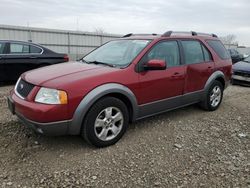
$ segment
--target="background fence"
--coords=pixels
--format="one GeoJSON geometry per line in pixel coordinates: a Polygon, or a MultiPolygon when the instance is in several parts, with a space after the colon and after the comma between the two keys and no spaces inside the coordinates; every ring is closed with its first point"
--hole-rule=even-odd
{"type": "MultiPolygon", "coordinates": [[[[56,52],[63,53],[67,53],[72,61],[82,57],[84,55],[95,48],[106,42],[116,38],[121,37],[121,35],[109,34],[104,34],[106,33],[101,34],[88,32],[75,31],[63,30],[47,29],[41,28],[25,27],[4,25],[0,25],[0,39],[12,40],[16,40],[31,41],[42,45],[56,52]]],[[[246,54],[250,54],[250,47],[246,48],[240,47],[236,45],[229,45],[225,44],[226,48],[233,48],[237,49],[241,53],[246,54]]]]}
{"type": "Polygon", "coordinates": [[[120,37],[120,35],[108,34],[100,34],[88,32],[75,31],[63,30],[48,29],[28,27],[13,26],[5,25],[0,25],[0,40],[14,40],[31,41],[42,45],[56,52],[63,53],[67,53],[72,61],[81,57],[90,51],[104,43],[113,39],[120,37]]]}

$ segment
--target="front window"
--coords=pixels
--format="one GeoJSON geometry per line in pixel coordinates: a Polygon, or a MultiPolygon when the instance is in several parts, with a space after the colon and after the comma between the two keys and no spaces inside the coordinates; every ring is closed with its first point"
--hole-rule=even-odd
{"type": "Polygon", "coordinates": [[[84,57],[83,59],[86,63],[105,64],[120,67],[124,67],[130,64],[135,57],[151,42],[148,40],[115,40],[117,41],[112,41],[105,44],[84,57]]]}
{"type": "Polygon", "coordinates": [[[179,52],[178,43],[175,41],[163,41],[165,42],[161,42],[155,45],[147,55],[143,57],[143,62],[147,62],[150,60],[155,59],[164,60],[166,63],[167,61],[167,67],[172,67],[181,65],[180,64],[179,52]]]}

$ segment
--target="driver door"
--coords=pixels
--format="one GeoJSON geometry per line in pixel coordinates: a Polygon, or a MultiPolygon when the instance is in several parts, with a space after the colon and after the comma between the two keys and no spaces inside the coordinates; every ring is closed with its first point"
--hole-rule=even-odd
{"type": "Polygon", "coordinates": [[[174,40],[169,41],[158,42],[142,59],[140,63],[139,61],[139,66],[142,67],[150,60],[155,59],[164,60],[168,67],[164,70],[144,70],[140,71],[139,75],[140,89],[140,93],[138,101],[140,105],[150,103],[154,103],[158,101],[168,99],[179,96],[183,95],[184,86],[185,78],[185,66],[182,65],[180,59],[180,54],[178,42],[174,40]]]}

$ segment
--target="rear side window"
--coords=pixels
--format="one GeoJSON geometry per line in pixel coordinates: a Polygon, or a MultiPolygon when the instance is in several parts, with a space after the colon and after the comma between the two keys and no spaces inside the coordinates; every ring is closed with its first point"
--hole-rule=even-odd
{"type": "Polygon", "coordinates": [[[42,49],[32,45],[30,45],[30,53],[41,53],[42,51],[42,49]]]}
{"type": "Polygon", "coordinates": [[[221,59],[229,59],[231,58],[228,52],[224,46],[221,42],[222,41],[216,40],[207,40],[207,42],[209,45],[216,53],[221,59]]]}
{"type": "Polygon", "coordinates": [[[188,41],[184,40],[186,41],[182,41],[183,51],[184,49],[185,63],[188,64],[194,64],[202,62],[204,62],[203,50],[202,49],[200,42],[193,40],[188,41]]]}
{"type": "Polygon", "coordinates": [[[29,53],[29,45],[22,44],[18,44],[12,43],[10,45],[10,53],[29,53]]]}
{"type": "Polygon", "coordinates": [[[4,48],[5,44],[4,46],[4,43],[0,43],[0,54],[3,54],[4,48]]]}

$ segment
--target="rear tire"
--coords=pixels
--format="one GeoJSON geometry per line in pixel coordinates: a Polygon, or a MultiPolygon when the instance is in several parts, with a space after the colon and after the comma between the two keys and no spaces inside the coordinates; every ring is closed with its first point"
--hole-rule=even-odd
{"type": "Polygon", "coordinates": [[[129,115],[128,110],[125,104],[120,100],[116,98],[112,97],[106,97],[101,99],[94,104],[90,109],[86,116],[82,126],[81,136],[85,139],[88,143],[97,147],[104,147],[112,145],[116,143],[123,135],[126,131],[128,125],[129,119],[129,115]]]}
{"type": "Polygon", "coordinates": [[[209,111],[213,111],[217,109],[220,105],[222,101],[223,97],[223,92],[224,88],[221,82],[215,80],[211,86],[209,88],[207,94],[206,92],[205,100],[200,103],[200,106],[204,109],[209,111]]]}

